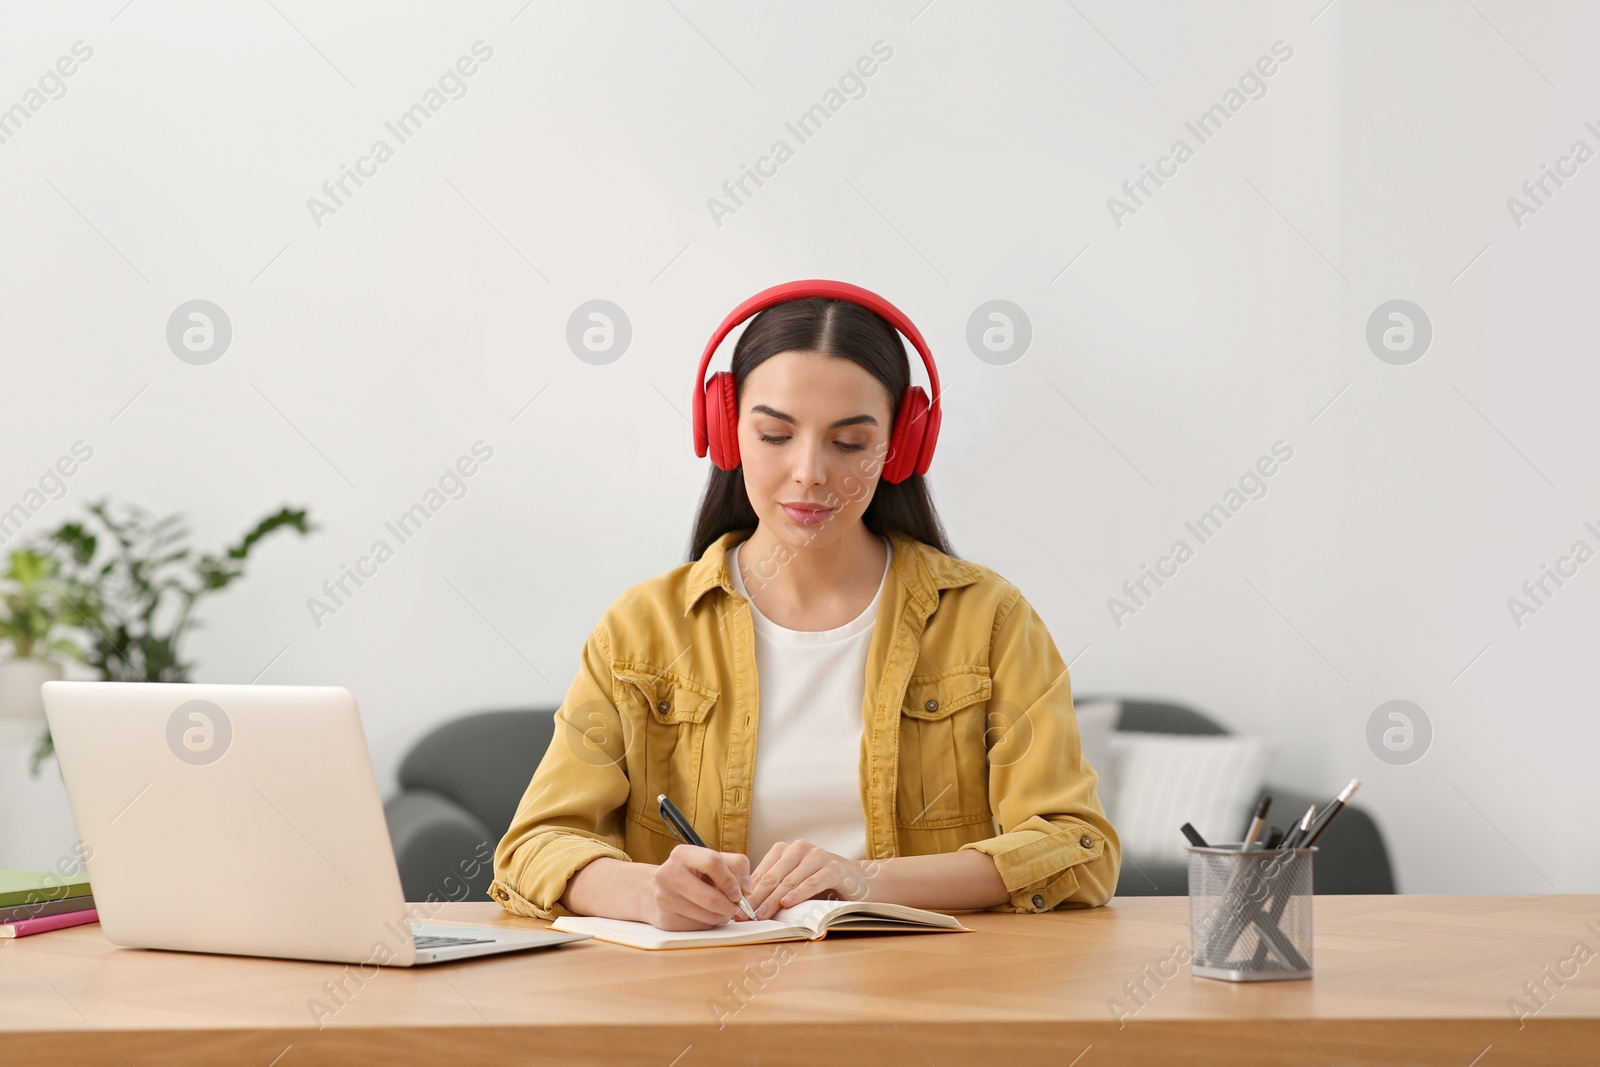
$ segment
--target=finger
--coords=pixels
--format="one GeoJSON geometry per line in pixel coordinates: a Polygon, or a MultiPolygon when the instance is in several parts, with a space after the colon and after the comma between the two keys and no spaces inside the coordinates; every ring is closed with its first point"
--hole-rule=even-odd
{"type": "Polygon", "coordinates": [[[675,899],[664,902],[665,917],[661,921],[661,928],[669,930],[707,930],[725,925],[726,920],[681,899],[675,899]]]}
{"type": "Polygon", "coordinates": [[[757,874],[752,877],[753,891],[749,898],[752,906],[759,914],[761,903],[765,902],[780,882],[794,867],[799,861],[798,856],[792,854],[783,846],[775,845],[763,862],[757,874]]]}
{"type": "Polygon", "coordinates": [[[809,899],[821,896],[835,889],[837,879],[830,871],[822,870],[814,873],[780,896],[778,902],[780,907],[789,907],[809,899]]]}
{"type": "Polygon", "coordinates": [[[682,868],[666,873],[667,906],[678,913],[707,925],[721,925],[730,919],[737,905],[729,901],[720,889],[702,880],[699,873],[682,868]]]}
{"type": "Polygon", "coordinates": [[[731,906],[736,906],[737,896],[729,901],[726,887],[733,876],[724,869],[723,854],[702,847],[680,844],[670,853],[666,865],[670,888],[680,897],[695,904],[718,922],[724,922],[731,913],[731,906]]]}
{"type": "MultiPolygon", "coordinates": [[[[731,872],[735,877],[739,890],[739,895],[735,902],[739,905],[733,916],[735,920],[750,920],[752,915],[746,913],[745,907],[755,887],[749,876],[749,858],[742,853],[726,853],[725,857],[731,872]]],[[[755,911],[752,903],[749,908],[750,914],[755,911]]]]}
{"type": "Polygon", "coordinates": [[[763,882],[769,886],[775,885],[780,878],[813,851],[814,846],[802,840],[786,842],[778,842],[772,845],[751,879],[759,883],[763,882]]]}
{"type": "Polygon", "coordinates": [[[710,851],[705,854],[697,854],[689,859],[690,866],[706,880],[725,895],[729,901],[736,904],[744,890],[741,884],[742,866],[747,863],[746,857],[736,854],[710,851]]]}
{"type": "Polygon", "coordinates": [[[654,905],[658,915],[651,920],[663,929],[675,930],[704,929],[721,924],[722,920],[714,909],[723,898],[715,888],[706,884],[699,875],[669,855],[668,861],[662,864],[654,880],[654,905]]]}
{"type": "Polygon", "coordinates": [[[710,883],[715,885],[721,856],[726,855],[708,847],[679,843],[669,852],[667,863],[673,864],[690,871],[710,883]]]}
{"type": "Polygon", "coordinates": [[[752,887],[748,856],[741,853],[724,853],[730,866],[740,883],[741,888],[746,894],[752,887]]]}
{"type": "Polygon", "coordinates": [[[781,903],[782,899],[796,887],[817,872],[821,865],[821,860],[803,856],[786,874],[779,878],[766,897],[762,906],[757,909],[758,918],[769,918],[779,910],[787,905],[781,903]]]}
{"type": "Polygon", "coordinates": [[[782,842],[770,847],[756,868],[750,875],[750,880],[754,882],[765,876],[782,851],[782,842]]]}
{"type": "Polygon", "coordinates": [[[753,887],[749,877],[749,862],[748,857],[741,853],[733,853],[726,852],[718,854],[734,884],[736,889],[735,901],[740,896],[747,896],[753,887]]]}

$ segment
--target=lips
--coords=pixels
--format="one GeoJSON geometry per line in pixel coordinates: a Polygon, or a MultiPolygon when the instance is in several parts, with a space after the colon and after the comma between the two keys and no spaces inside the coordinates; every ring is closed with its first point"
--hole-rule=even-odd
{"type": "Polygon", "coordinates": [[[785,504],[781,505],[786,515],[791,521],[805,525],[813,525],[819,523],[829,516],[834,509],[823,507],[818,505],[801,504],[785,504]]]}

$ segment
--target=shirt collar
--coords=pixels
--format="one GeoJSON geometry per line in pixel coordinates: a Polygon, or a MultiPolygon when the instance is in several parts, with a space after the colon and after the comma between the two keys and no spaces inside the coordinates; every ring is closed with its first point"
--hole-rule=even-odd
{"type": "MultiPolygon", "coordinates": [[[[894,550],[891,568],[909,591],[911,597],[929,614],[937,605],[939,591],[974,583],[982,578],[982,570],[974,564],[949,556],[935,548],[898,531],[891,531],[888,536],[894,550]]],[[[702,596],[711,589],[719,586],[732,596],[736,594],[727,566],[727,551],[734,545],[748,539],[754,531],[750,529],[739,529],[726,532],[709,545],[701,557],[689,566],[685,587],[685,615],[692,611],[702,596]]]]}

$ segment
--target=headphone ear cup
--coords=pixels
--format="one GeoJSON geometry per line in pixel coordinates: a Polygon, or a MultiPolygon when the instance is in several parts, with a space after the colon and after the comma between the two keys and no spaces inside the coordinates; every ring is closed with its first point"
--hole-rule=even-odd
{"type": "Polygon", "coordinates": [[[911,386],[903,393],[891,440],[890,457],[883,471],[883,478],[890,483],[899,483],[912,474],[925,472],[928,462],[920,455],[927,431],[929,404],[926,394],[920,386],[911,386]]]}
{"type": "Polygon", "coordinates": [[[708,449],[713,463],[721,470],[733,470],[739,466],[740,460],[737,436],[737,403],[734,376],[728,372],[720,371],[713,374],[706,387],[706,409],[708,449]]]}
{"type": "MultiPolygon", "coordinates": [[[[923,476],[929,468],[936,444],[942,420],[942,408],[933,406],[930,401],[927,412],[923,421],[926,425],[918,451],[918,460],[914,473],[923,476]]],[[[922,392],[919,386],[917,392],[922,392]]]]}

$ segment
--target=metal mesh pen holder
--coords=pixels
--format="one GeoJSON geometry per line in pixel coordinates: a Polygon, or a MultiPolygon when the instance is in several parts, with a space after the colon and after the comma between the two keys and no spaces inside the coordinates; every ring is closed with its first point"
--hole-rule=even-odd
{"type": "Polygon", "coordinates": [[[1312,974],[1312,922],[1313,856],[1317,847],[1281,850],[1256,849],[1246,852],[1224,846],[1188,847],[1187,851],[1192,973],[1197,976],[1236,981],[1260,981],[1310,978],[1312,974]]]}

